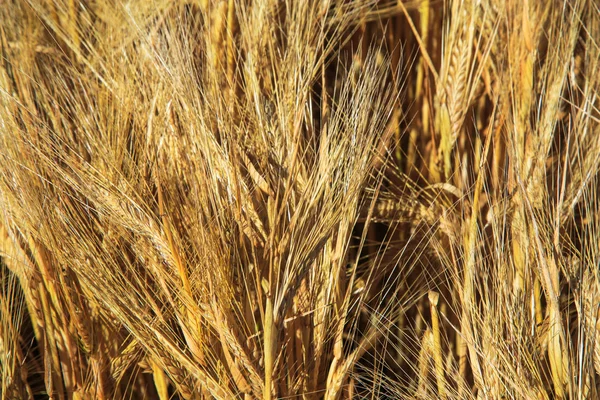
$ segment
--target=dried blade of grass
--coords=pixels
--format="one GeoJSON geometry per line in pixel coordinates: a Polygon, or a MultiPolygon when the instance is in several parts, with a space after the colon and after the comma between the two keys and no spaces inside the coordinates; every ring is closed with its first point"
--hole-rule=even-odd
{"type": "Polygon", "coordinates": [[[162,368],[154,361],[150,361],[154,380],[158,394],[159,400],[169,400],[168,389],[168,384],[166,376],[162,368]]]}

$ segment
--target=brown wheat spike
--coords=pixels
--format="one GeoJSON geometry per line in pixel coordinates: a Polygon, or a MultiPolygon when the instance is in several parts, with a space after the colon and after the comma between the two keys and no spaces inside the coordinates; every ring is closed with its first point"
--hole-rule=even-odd
{"type": "Polygon", "coordinates": [[[316,0],[130,0],[126,1],[0,0],[0,399],[111,400],[306,399],[594,399],[600,396],[599,260],[600,256],[600,78],[600,11],[592,0],[316,0]]]}

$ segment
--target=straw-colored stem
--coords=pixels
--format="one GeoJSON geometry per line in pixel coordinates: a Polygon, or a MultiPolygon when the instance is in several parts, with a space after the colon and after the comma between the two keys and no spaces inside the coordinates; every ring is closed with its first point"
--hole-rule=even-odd
{"type": "Polygon", "coordinates": [[[430,307],[432,323],[433,341],[433,351],[436,373],[436,378],[438,390],[438,395],[441,400],[446,398],[445,380],[444,367],[442,355],[442,350],[440,328],[439,317],[437,307],[439,300],[439,293],[432,291],[430,291],[428,295],[430,307]]]}
{"type": "MultiPolygon", "coordinates": [[[[267,291],[266,298],[264,322],[264,344],[263,342],[264,350],[264,360],[265,380],[263,396],[263,400],[271,400],[272,396],[273,380],[275,353],[277,338],[275,330],[273,303],[271,298],[271,294],[267,291]]],[[[268,288],[267,282],[263,280],[263,286],[268,288]]]]}

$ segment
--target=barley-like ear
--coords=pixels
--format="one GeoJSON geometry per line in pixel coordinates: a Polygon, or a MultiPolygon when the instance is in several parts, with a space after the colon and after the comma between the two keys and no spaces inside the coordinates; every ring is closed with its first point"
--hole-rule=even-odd
{"type": "Polygon", "coordinates": [[[593,1],[473,0],[420,1],[131,0],[127,2],[56,0],[0,0],[0,398],[108,399],[441,398],[450,399],[549,398],[600,398],[599,292],[600,189],[600,119],[599,115],[600,15],[593,1]]]}

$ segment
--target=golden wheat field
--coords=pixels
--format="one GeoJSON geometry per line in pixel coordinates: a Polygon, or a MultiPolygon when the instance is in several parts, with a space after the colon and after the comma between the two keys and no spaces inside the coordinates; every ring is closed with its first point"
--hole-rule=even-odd
{"type": "Polygon", "coordinates": [[[600,399],[600,4],[591,0],[0,0],[0,391],[2,400],[399,399],[600,399]]]}

